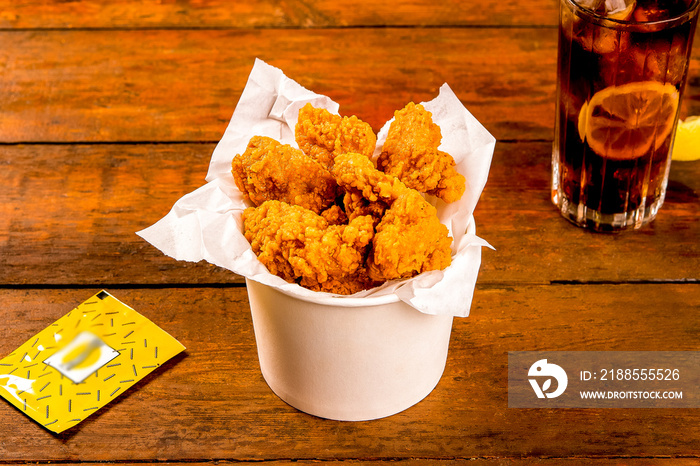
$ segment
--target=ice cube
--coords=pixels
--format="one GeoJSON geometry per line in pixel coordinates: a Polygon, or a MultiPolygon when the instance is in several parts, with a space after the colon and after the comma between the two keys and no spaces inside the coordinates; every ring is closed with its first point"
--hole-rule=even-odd
{"type": "Polygon", "coordinates": [[[686,63],[687,45],[681,36],[670,42],[666,39],[661,38],[644,43],[630,44],[625,54],[609,54],[601,57],[601,69],[609,71],[601,72],[604,82],[608,85],[619,85],[640,80],[655,81],[677,85],[681,82],[686,70],[686,63]]]}
{"type": "Polygon", "coordinates": [[[642,66],[642,73],[646,79],[675,84],[680,83],[685,73],[687,48],[687,42],[684,37],[676,35],[670,42],[661,37],[649,44],[646,56],[642,66]]]}
{"type": "Polygon", "coordinates": [[[622,54],[627,50],[630,44],[630,38],[629,33],[619,30],[602,26],[598,26],[594,31],[592,47],[592,51],[599,54],[608,54],[613,53],[622,54]]]}
{"type": "Polygon", "coordinates": [[[604,12],[600,12],[607,17],[618,20],[626,20],[630,18],[636,6],[636,0],[604,0],[604,12]]]}
{"type": "Polygon", "coordinates": [[[636,4],[636,0],[578,0],[577,3],[580,7],[591,11],[599,15],[619,20],[626,20],[631,16],[636,4]]]}
{"type": "Polygon", "coordinates": [[[638,22],[649,22],[660,21],[672,18],[681,14],[687,10],[689,6],[688,0],[637,0],[637,6],[634,10],[633,19],[638,22]]]}
{"type": "Polygon", "coordinates": [[[605,0],[580,0],[576,2],[579,6],[595,12],[598,12],[604,3],[605,0]]]}

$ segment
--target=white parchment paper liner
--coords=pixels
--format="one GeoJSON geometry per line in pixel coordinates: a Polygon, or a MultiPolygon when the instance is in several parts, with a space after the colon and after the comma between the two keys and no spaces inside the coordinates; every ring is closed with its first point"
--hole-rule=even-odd
{"type": "MultiPolygon", "coordinates": [[[[231,162],[234,156],[243,152],[252,136],[258,135],[271,137],[283,143],[298,147],[294,139],[294,130],[299,109],[309,102],[337,114],[340,106],[327,97],[313,93],[285,76],[282,71],[257,59],[224,135],[214,150],[204,185],[179,199],[164,218],[137,234],[167,255],[178,260],[197,262],[203,260],[302,299],[337,306],[358,306],[357,298],[370,301],[400,299],[425,314],[448,314],[461,317],[468,316],[481,259],[481,248],[490,244],[475,235],[473,212],[487,179],[496,140],[465,108],[447,84],[442,85],[436,98],[422,105],[433,114],[433,119],[441,128],[443,138],[440,149],[451,154],[457,163],[457,170],[466,177],[466,191],[461,200],[448,204],[432,196],[426,197],[437,209],[441,222],[447,226],[454,241],[452,247],[452,263],[446,270],[426,272],[408,280],[387,282],[382,286],[347,297],[309,290],[269,273],[265,266],[259,261],[242,233],[241,213],[249,206],[236,186],[231,173],[231,162]]],[[[380,154],[391,120],[379,131],[375,157],[380,154]]]]}

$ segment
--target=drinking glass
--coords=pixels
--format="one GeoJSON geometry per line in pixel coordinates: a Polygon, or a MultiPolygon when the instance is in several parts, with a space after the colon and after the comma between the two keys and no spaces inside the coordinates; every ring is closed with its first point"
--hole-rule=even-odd
{"type": "Polygon", "coordinates": [[[552,200],[565,218],[580,226],[599,231],[614,231],[629,227],[637,229],[655,217],[664,200],[681,97],[685,84],[700,0],[560,0],[557,100],[552,165],[552,200]]]}

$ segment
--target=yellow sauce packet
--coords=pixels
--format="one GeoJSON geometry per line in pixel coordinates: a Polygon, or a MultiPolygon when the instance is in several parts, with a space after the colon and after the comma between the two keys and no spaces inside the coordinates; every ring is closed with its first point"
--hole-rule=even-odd
{"type": "Polygon", "coordinates": [[[185,349],[179,342],[152,322],[103,290],[93,296],[21,345],[18,349],[0,361],[0,395],[24,413],[49,430],[58,433],[74,426],[101,408],[171,358],[185,349]]]}

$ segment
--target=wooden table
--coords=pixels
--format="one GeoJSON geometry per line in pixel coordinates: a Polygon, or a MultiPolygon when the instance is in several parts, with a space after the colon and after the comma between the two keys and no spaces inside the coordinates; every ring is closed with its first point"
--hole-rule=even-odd
{"type": "MultiPolygon", "coordinates": [[[[0,356],[6,354],[102,287],[174,335],[188,350],[99,412],[65,433],[53,435],[4,401],[0,403],[0,464],[43,463],[129,463],[296,462],[450,464],[472,459],[478,464],[571,464],[688,465],[700,463],[700,412],[696,409],[515,409],[507,407],[507,355],[509,351],[562,350],[698,350],[700,339],[700,162],[673,163],[666,203],[656,221],[639,231],[613,235],[593,234],[568,224],[548,201],[557,49],[557,3],[553,0],[456,2],[352,2],[344,0],[301,2],[250,2],[149,0],[52,2],[1,0],[0,5],[0,288],[3,322],[0,328],[0,356]],[[445,81],[498,141],[489,179],[476,211],[477,233],[497,248],[485,250],[470,318],[455,319],[446,370],[437,388],[422,403],[389,418],[351,424],[320,419],[292,409],[272,393],[260,374],[245,285],[239,276],[205,263],[193,264],[171,260],[134,234],[164,216],[178,198],[202,185],[213,148],[224,132],[256,56],[277,67],[304,86],[339,102],[342,115],[356,114],[377,129],[408,101],[431,100],[445,81]]],[[[695,49],[682,116],[700,114],[700,47],[695,49]]]]}

